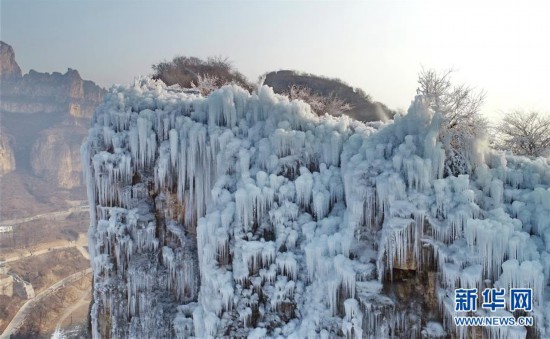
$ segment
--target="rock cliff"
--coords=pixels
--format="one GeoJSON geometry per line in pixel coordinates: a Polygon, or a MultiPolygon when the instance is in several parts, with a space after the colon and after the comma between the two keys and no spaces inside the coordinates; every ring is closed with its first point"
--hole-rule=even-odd
{"type": "Polygon", "coordinates": [[[32,170],[35,175],[57,183],[59,187],[69,189],[81,186],[82,182],[82,169],[80,161],[80,145],[83,140],[83,135],[87,129],[75,126],[69,130],[65,128],[56,127],[42,131],[40,135],[35,143],[31,152],[31,164],[32,170]]]}

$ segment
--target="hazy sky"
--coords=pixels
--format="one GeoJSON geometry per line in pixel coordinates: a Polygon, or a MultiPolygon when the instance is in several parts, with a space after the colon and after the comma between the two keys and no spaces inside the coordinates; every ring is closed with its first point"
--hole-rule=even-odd
{"type": "Polygon", "coordinates": [[[129,83],[136,75],[151,74],[151,64],[180,55],[204,57],[215,55],[228,56],[239,70],[252,80],[268,70],[294,69],[342,79],[353,86],[361,87],[374,98],[393,108],[407,108],[415,93],[416,76],[422,65],[442,69],[452,67],[458,70],[455,76],[456,82],[466,82],[486,91],[488,96],[483,111],[490,118],[498,118],[498,112],[518,108],[537,109],[550,113],[550,3],[546,1],[247,1],[192,2],[181,1],[49,1],[1,0],[1,39],[14,47],[17,59],[24,72],[33,69],[40,71],[65,71],[67,67],[78,69],[83,77],[105,86],[115,83],[129,83]]]}

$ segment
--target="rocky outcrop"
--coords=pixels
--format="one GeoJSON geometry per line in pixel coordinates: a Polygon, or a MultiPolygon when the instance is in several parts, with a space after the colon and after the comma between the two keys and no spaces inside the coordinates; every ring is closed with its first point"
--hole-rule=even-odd
{"type": "Polygon", "coordinates": [[[22,77],[22,73],[20,68],[15,59],[15,54],[13,48],[9,45],[1,41],[0,42],[0,80],[4,81],[7,80],[18,80],[22,77]]]}
{"type": "Polygon", "coordinates": [[[10,143],[9,139],[4,130],[0,130],[0,176],[15,170],[15,159],[12,147],[10,143]]]}

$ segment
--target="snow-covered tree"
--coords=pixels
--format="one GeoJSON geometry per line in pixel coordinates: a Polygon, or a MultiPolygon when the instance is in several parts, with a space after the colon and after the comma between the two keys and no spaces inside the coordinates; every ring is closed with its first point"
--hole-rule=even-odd
{"type": "Polygon", "coordinates": [[[550,154],[550,115],[545,115],[538,112],[529,112],[517,110],[506,114],[502,122],[498,127],[495,143],[498,147],[504,150],[510,150],[515,154],[529,156],[545,156],[550,154]]]}
{"type": "Polygon", "coordinates": [[[192,80],[191,87],[198,89],[201,94],[205,96],[209,94],[223,85],[227,84],[227,82],[214,75],[206,74],[202,75],[200,73],[197,77],[197,85],[192,80]]]}
{"type": "Polygon", "coordinates": [[[352,109],[352,106],[334,94],[332,94],[326,97],[321,96],[312,92],[310,88],[304,86],[292,85],[286,94],[290,99],[294,100],[296,99],[301,100],[309,104],[316,113],[321,115],[326,113],[328,114],[337,116],[352,109]]]}
{"type": "Polygon", "coordinates": [[[472,87],[465,84],[457,85],[452,84],[452,77],[453,70],[439,71],[432,69],[422,69],[418,77],[418,93],[424,96],[432,109],[442,115],[444,120],[440,137],[445,147],[447,155],[445,171],[447,175],[454,175],[470,173],[475,162],[472,157],[475,141],[485,136],[487,131],[487,123],[480,113],[480,108],[484,101],[485,95],[484,91],[477,91],[472,87]]]}

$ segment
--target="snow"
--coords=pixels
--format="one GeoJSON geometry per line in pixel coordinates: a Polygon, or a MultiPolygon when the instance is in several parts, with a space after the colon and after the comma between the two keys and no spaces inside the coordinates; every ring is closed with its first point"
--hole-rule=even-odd
{"type": "MultiPolygon", "coordinates": [[[[444,118],[427,108],[421,95],[415,98],[407,114],[387,123],[365,124],[346,117],[316,116],[307,104],[274,94],[269,87],[259,87],[251,94],[236,86],[226,86],[208,96],[170,90],[160,83],[143,77],[130,86],[114,86],[95,114],[88,138],[81,150],[91,212],[90,245],[94,274],[94,303],[91,309],[93,337],[244,337],[320,337],[375,338],[397,334],[402,337],[443,337],[450,332],[466,338],[467,331],[453,327],[452,290],[487,286],[534,288],[537,332],[543,337],[550,334],[550,313],[544,288],[550,278],[550,167],[547,160],[516,157],[490,150],[472,149],[472,175],[444,176],[445,152],[439,139],[444,118]],[[419,311],[399,307],[383,287],[391,284],[397,270],[414,271],[431,270],[438,274],[434,286],[442,322],[426,321],[422,329],[419,311]],[[101,318],[109,317],[111,334],[102,333],[101,318]]],[[[505,333],[520,337],[522,329],[505,333]]]]}

